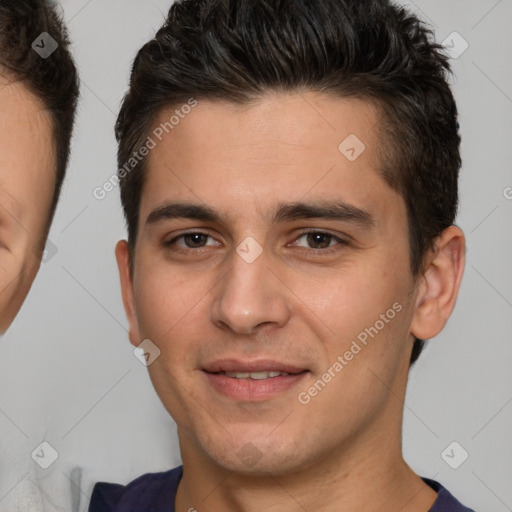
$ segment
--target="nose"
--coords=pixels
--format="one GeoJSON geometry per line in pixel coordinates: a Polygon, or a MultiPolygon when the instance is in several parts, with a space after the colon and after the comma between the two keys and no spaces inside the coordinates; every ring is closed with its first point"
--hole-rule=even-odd
{"type": "Polygon", "coordinates": [[[290,309],[287,294],[287,288],[270,267],[264,251],[255,261],[248,262],[234,252],[230,261],[230,269],[213,292],[215,295],[211,312],[212,320],[219,328],[228,329],[237,334],[246,335],[253,334],[257,327],[263,325],[281,327],[285,325],[290,317],[290,309]]]}

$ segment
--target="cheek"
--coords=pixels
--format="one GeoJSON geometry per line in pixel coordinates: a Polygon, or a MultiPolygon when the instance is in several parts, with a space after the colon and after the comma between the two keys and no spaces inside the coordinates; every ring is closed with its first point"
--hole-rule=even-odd
{"type": "Polygon", "coordinates": [[[335,337],[351,335],[367,321],[380,313],[382,308],[387,309],[393,302],[391,298],[393,294],[389,286],[384,285],[382,278],[377,280],[371,267],[367,269],[359,266],[354,265],[341,270],[335,269],[305,279],[300,277],[295,277],[294,290],[298,296],[308,307],[317,319],[322,321],[335,337]]]}
{"type": "Polygon", "coordinates": [[[336,361],[337,356],[351,350],[354,341],[360,346],[361,352],[355,345],[353,350],[359,353],[353,358],[381,366],[398,364],[403,355],[404,346],[407,341],[407,323],[410,319],[408,314],[410,298],[408,294],[409,286],[408,274],[400,274],[386,265],[386,258],[373,258],[365,264],[352,266],[342,271],[334,271],[311,280],[296,289],[298,296],[308,298],[306,302],[309,309],[306,313],[317,326],[315,330],[319,333],[321,328],[325,333],[327,326],[328,334],[324,339],[324,346],[327,357],[331,364],[336,361]]]}
{"type": "Polygon", "coordinates": [[[181,346],[188,338],[183,335],[183,330],[194,329],[205,315],[204,304],[208,297],[204,284],[205,279],[200,280],[198,276],[189,276],[182,271],[178,271],[165,263],[150,263],[147,266],[140,268],[134,285],[134,291],[137,314],[141,336],[151,339],[155,344],[168,346],[179,336],[181,346]]]}

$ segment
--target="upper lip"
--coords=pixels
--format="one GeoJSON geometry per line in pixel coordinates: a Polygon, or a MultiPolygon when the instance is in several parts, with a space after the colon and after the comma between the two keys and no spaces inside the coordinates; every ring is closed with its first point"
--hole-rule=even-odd
{"type": "Polygon", "coordinates": [[[268,371],[281,372],[293,374],[297,374],[307,370],[303,367],[297,366],[271,359],[246,361],[235,359],[224,359],[215,361],[208,364],[203,367],[203,370],[211,373],[234,372],[249,372],[247,373],[268,371]]]}

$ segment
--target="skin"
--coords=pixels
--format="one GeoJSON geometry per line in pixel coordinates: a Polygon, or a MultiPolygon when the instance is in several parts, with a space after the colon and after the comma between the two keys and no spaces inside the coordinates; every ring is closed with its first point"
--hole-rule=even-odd
{"type": "Polygon", "coordinates": [[[22,83],[0,76],[0,333],[4,333],[12,322],[22,305],[34,280],[40,265],[42,251],[38,249],[46,235],[49,214],[55,185],[56,167],[52,124],[50,116],[36,96],[31,93],[22,83]]]}
{"type": "MultiPolygon", "coordinates": [[[[415,280],[410,272],[405,202],[380,176],[378,117],[377,108],[360,100],[345,100],[311,93],[269,95],[247,106],[203,100],[149,155],[140,209],[139,230],[131,273],[128,244],[121,240],[116,248],[124,302],[130,326],[130,341],[135,345],[149,338],[162,352],[149,367],[150,377],[162,402],[177,423],[184,470],[176,498],[176,510],[242,511],[371,510],[412,512],[429,510],[437,496],[404,462],[401,450],[401,430],[404,400],[414,335],[427,340],[441,331],[453,309],[463,271],[464,235],[454,225],[442,233],[426,260],[425,271],[415,280]],[[266,399],[234,399],[214,389],[204,368],[220,358],[253,361],[272,359],[305,369],[297,384],[266,399]],[[272,223],[272,215],[280,203],[333,201],[342,201],[365,211],[374,220],[371,226],[344,219],[302,218],[272,223]],[[306,406],[298,401],[298,394],[310,388],[349,348],[359,333],[376,322],[396,302],[403,308],[306,406]],[[221,220],[213,222],[181,217],[146,222],[150,214],[164,205],[178,201],[206,205],[217,212],[221,220]],[[352,163],[337,148],[349,134],[356,134],[367,149],[352,163]],[[235,251],[248,236],[258,241],[264,252],[250,264],[235,251]],[[303,229],[326,231],[337,238],[303,236],[303,229]],[[174,239],[185,232],[205,233],[206,237],[174,239]]],[[[156,125],[168,118],[173,109],[161,113],[156,125]]]]}

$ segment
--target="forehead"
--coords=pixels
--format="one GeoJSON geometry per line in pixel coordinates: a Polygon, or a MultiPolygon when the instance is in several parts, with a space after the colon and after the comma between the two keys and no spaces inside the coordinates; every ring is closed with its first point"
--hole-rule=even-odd
{"type": "Polygon", "coordinates": [[[21,81],[10,81],[4,77],[0,77],[0,188],[2,192],[4,211],[9,205],[9,213],[20,221],[37,224],[41,222],[41,213],[47,210],[51,201],[55,178],[55,150],[53,136],[53,125],[51,116],[39,99],[21,81]]]}
{"type": "Polygon", "coordinates": [[[257,149],[258,157],[277,161],[290,158],[297,150],[327,152],[337,158],[339,154],[339,145],[348,135],[355,135],[369,146],[374,146],[378,141],[377,127],[379,115],[377,107],[372,103],[358,99],[343,99],[312,92],[306,92],[301,94],[274,93],[261,97],[246,105],[224,101],[198,100],[196,108],[184,110],[185,105],[178,105],[160,112],[155,123],[155,128],[168,126],[162,135],[164,144],[173,144],[173,153],[180,158],[186,157],[189,161],[201,156],[196,153],[189,153],[189,145],[200,146],[203,150],[215,152],[219,158],[225,154],[223,150],[227,150],[231,155],[238,154],[247,155],[250,148],[257,149]],[[172,114],[183,109],[183,113],[180,118],[172,114]]]}
{"type": "MultiPolygon", "coordinates": [[[[51,149],[53,140],[53,125],[51,115],[41,100],[21,81],[16,80],[10,81],[0,74],[0,132],[2,145],[7,148],[11,144],[21,145],[21,141],[27,140],[27,145],[31,145],[34,151],[38,150],[40,145],[51,149]]],[[[6,156],[4,151],[1,156],[6,156]]]]}
{"type": "Polygon", "coordinates": [[[195,108],[180,110],[180,105],[161,111],[154,125],[151,135],[157,144],[149,153],[146,168],[146,179],[141,204],[141,219],[147,209],[170,200],[193,200],[207,204],[235,219],[240,218],[240,212],[259,211],[262,215],[275,209],[275,205],[288,201],[338,199],[350,200],[356,206],[379,202],[379,195],[395,193],[380,176],[380,162],[379,111],[373,104],[359,99],[342,99],[311,92],[300,94],[271,94],[246,105],[217,101],[200,100],[195,108]],[[161,133],[161,140],[154,136],[161,133]]]}

